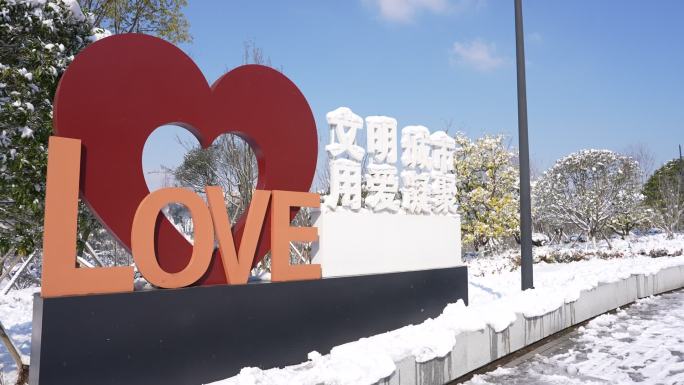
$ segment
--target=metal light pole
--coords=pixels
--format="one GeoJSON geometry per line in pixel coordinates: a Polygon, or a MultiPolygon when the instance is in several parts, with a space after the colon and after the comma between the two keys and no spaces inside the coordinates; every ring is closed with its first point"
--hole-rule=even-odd
{"type": "Polygon", "coordinates": [[[516,55],[517,71],[518,126],[519,140],[520,197],[520,229],[521,251],[521,286],[522,290],[534,288],[533,279],[532,234],[531,202],[530,193],[530,176],[527,110],[526,92],[525,63],[522,6],[522,0],[514,0],[515,6],[516,55]]]}
{"type": "Polygon", "coordinates": [[[679,148],[679,156],[680,176],[680,183],[684,184],[684,161],[682,155],[682,146],[680,143],[679,148]]]}
{"type": "MultiPolygon", "coordinates": [[[[684,161],[682,155],[682,146],[680,143],[679,148],[679,155],[680,181],[680,195],[682,190],[683,192],[684,190],[684,161]]],[[[678,229],[681,230],[681,225],[678,225],[678,229]]]]}

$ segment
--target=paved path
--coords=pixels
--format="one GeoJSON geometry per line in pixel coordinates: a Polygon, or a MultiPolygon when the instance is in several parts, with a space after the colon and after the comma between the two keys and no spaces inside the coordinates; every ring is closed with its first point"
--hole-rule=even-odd
{"type": "Polygon", "coordinates": [[[503,367],[488,373],[474,376],[467,384],[472,385],[501,384],[521,385],[546,384],[684,384],[684,289],[654,297],[643,299],[628,307],[613,314],[601,315],[587,324],[564,336],[508,363],[503,367]]]}

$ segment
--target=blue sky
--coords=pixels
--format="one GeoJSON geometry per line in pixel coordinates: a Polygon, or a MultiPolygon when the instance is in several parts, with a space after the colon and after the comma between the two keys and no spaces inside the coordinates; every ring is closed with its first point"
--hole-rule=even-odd
{"type": "MultiPolygon", "coordinates": [[[[361,116],[386,115],[397,118],[400,127],[421,123],[433,131],[450,127],[450,134],[460,130],[472,137],[500,133],[510,136],[512,146],[517,146],[517,123],[513,0],[357,0],[335,1],[191,1],[186,10],[194,42],[180,46],[193,58],[210,82],[242,63],[244,41],[251,40],[303,91],[315,115],[320,135],[327,141],[326,112],[345,105],[361,116]]],[[[542,171],[560,157],[583,148],[606,148],[619,151],[641,143],[654,152],[658,165],[676,155],[678,143],[684,142],[684,22],[684,2],[676,0],[642,1],[632,0],[570,1],[524,0],[530,141],[532,164],[542,171]]],[[[175,166],[182,158],[182,148],[175,145],[173,130],[158,131],[151,140],[143,162],[144,170],[158,169],[160,164],[175,166]]]]}

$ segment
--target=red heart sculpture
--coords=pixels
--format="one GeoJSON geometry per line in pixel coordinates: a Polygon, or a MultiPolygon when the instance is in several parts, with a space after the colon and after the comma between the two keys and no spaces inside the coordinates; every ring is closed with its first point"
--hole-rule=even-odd
{"type": "MultiPolygon", "coordinates": [[[[205,149],[220,135],[226,133],[237,134],[250,144],[257,157],[259,174],[257,188],[267,190],[308,191],[314,175],[317,156],[317,131],[311,110],[304,96],[290,80],[278,71],[260,65],[247,65],[235,68],[216,81],[211,87],[193,61],[178,48],[158,38],[137,34],[126,34],[106,38],[90,45],[79,54],[64,73],[57,90],[54,105],[54,129],[57,135],[81,140],[83,147],[80,188],[81,195],[99,219],[130,252],[132,221],[139,202],[149,193],[142,170],[142,151],[147,138],[158,127],[168,124],[182,125],[194,134],[205,149]]],[[[186,266],[191,254],[192,246],[161,213],[157,231],[157,257],[162,268],[169,272],[178,272],[186,266]]],[[[216,249],[210,269],[197,284],[227,283],[220,257],[216,249]]],[[[270,249],[270,217],[267,213],[254,261],[255,265],[270,249]]],[[[245,220],[244,215],[232,229],[238,246],[245,220]]]]}

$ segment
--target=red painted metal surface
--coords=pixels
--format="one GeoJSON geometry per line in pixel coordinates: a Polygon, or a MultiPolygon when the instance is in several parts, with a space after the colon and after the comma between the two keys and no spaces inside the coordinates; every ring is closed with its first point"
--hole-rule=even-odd
{"type": "MultiPolygon", "coordinates": [[[[256,152],[259,168],[258,190],[308,191],[314,175],[317,156],[317,135],[314,118],[305,97],[287,77],[275,70],[260,65],[246,65],[233,69],[210,86],[193,61],[178,48],[160,39],[145,35],[125,34],[106,38],[91,45],[79,54],[66,71],[59,84],[54,103],[54,129],[58,136],[80,139],[83,145],[80,187],[81,194],[98,218],[129,251],[132,220],[139,202],[149,193],[142,170],[142,151],[147,138],[157,128],[166,124],[180,125],[193,133],[205,149],[222,133],[234,133],[246,140],[256,152]]],[[[162,268],[170,272],[180,271],[188,262],[192,246],[161,214],[157,232],[157,256],[162,268]]],[[[219,254],[215,251],[211,267],[198,284],[220,284],[226,282],[219,254]]],[[[255,258],[255,265],[270,249],[270,221],[267,213],[255,258]]],[[[238,246],[244,224],[244,215],[233,228],[238,246]]]]}

